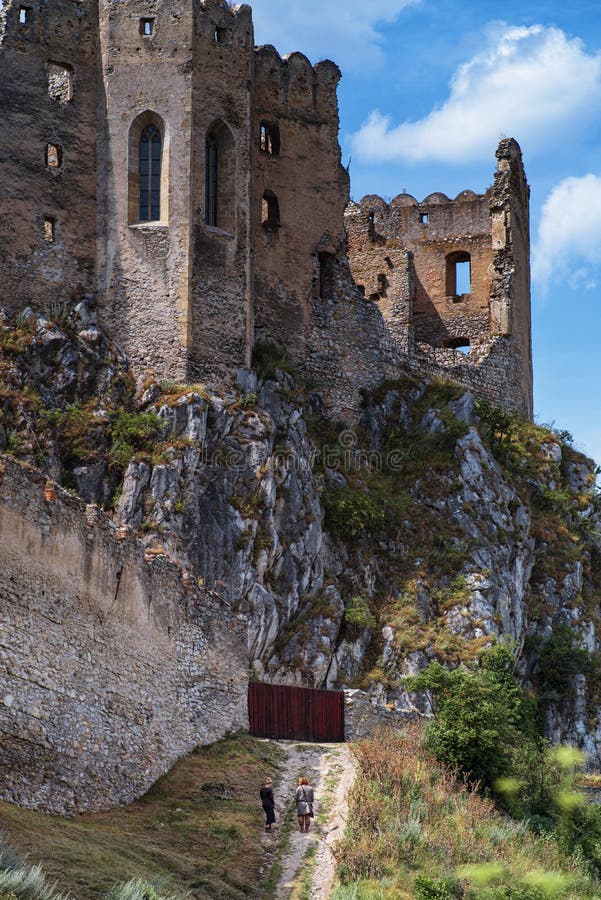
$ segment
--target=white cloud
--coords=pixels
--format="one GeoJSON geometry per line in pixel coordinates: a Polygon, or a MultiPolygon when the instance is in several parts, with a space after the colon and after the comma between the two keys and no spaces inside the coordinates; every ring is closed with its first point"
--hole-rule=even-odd
{"type": "Polygon", "coordinates": [[[532,264],[533,278],[544,292],[554,277],[567,277],[571,286],[586,290],[592,290],[597,286],[601,270],[601,176],[589,174],[582,177],[569,177],[557,184],[544,203],[536,242],[533,249],[532,264]]]}
{"type": "Polygon", "coordinates": [[[382,36],[377,24],[394,22],[404,8],[418,4],[421,0],[343,0],[283,0],[252,0],[256,42],[274,44],[282,55],[296,50],[306,53],[314,62],[325,58],[332,59],[344,69],[356,70],[367,65],[377,65],[384,58],[381,50],[382,36]]]}
{"type": "Polygon", "coordinates": [[[423,119],[394,126],[390,117],[375,110],[353,139],[355,152],[362,158],[372,160],[436,161],[463,163],[490,156],[500,136],[513,136],[531,151],[554,135],[597,117],[601,106],[601,55],[589,55],[578,38],[569,38],[561,30],[537,25],[527,28],[498,23],[490,27],[485,49],[457,70],[451,82],[448,99],[423,119]]]}

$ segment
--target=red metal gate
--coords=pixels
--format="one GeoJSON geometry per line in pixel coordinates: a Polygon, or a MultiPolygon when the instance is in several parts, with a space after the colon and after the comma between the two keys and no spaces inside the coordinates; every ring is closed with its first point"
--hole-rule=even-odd
{"type": "Polygon", "coordinates": [[[250,732],[253,736],[275,739],[287,739],[314,742],[344,742],[344,694],[338,691],[316,690],[286,686],[257,683],[250,683],[248,697],[250,732]]]}

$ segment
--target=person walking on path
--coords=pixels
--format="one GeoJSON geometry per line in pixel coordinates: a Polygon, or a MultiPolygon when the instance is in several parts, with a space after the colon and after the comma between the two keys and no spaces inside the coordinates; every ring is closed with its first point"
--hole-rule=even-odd
{"type": "Polygon", "coordinates": [[[275,808],[275,804],[271,778],[267,778],[260,790],[260,796],[262,807],[265,813],[266,818],[265,827],[266,832],[272,832],[272,825],[276,823],[275,808]]]}
{"type": "Polygon", "coordinates": [[[301,777],[298,781],[298,786],[295,793],[295,797],[297,809],[297,815],[300,832],[308,832],[310,827],[310,821],[313,816],[313,812],[314,792],[306,777],[301,777]]]}

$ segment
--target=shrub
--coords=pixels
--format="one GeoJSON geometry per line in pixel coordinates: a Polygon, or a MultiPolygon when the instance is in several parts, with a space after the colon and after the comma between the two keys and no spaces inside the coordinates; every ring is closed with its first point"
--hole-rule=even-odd
{"type": "Polygon", "coordinates": [[[136,453],[149,452],[156,440],[159,433],[160,421],[156,413],[146,412],[137,413],[125,412],[120,412],[112,419],[112,443],[110,451],[111,462],[116,466],[125,467],[136,453]]]}
{"type": "Polygon", "coordinates": [[[422,875],[416,877],[414,884],[415,897],[419,900],[454,900],[463,896],[463,892],[460,884],[456,879],[450,878],[439,879],[437,880],[422,875]]]}
{"type": "Polygon", "coordinates": [[[481,655],[479,668],[460,667],[450,672],[437,663],[433,663],[419,675],[406,680],[405,685],[410,690],[426,690],[430,692],[435,704],[435,718],[426,731],[426,744],[440,761],[456,769],[472,782],[478,783],[482,788],[492,790],[498,779],[513,773],[515,758],[513,749],[528,744],[533,748],[536,735],[532,725],[532,704],[518,685],[513,672],[514,662],[511,651],[498,645],[481,655]]]}
{"type": "Polygon", "coordinates": [[[367,603],[361,596],[356,596],[349,599],[345,604],[345,610],[344,617],[346,624],[360,630],[376,627],[376,620],[371,612],[367,603]]]}
{"type": "Polygon", "coordinates": [[[591,656],[587,650],[579,646],[575,635],[566,625],[557,625],[541,650],[535,674],[535,681],[540,698],[546,702],[563,701],[573,692],[573,679],[576,674],[587,672],[591,665],[591,656]]]}
{"type": "Polygon", "coordinates": [[[324,492],[323,499],[326,526],[336,538],[355,540],[364,535],[370,535],[381,528],[386,518],[386,512],[384,507],[363,490],[356,490],[348,487],[324,492]]]}

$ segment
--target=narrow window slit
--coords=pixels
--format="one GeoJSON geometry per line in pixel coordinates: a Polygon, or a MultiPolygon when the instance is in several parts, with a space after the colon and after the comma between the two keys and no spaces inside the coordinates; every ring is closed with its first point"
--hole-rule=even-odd
{"type": "Polygon", "coordinates": [[[153,36],[154,30],[155,18],[140,18],[140,34],[144,36],[153,36]]]}
{"type": "Polygon", "coordinates": [[[279,127],[275,124],[268,122],[261,122],[260,127],[260,147],[261,151],[269,155],[278,156],[280,152],[280,142],[279,127]]]}
{"type": "Polygon", "coordinates": [[[45,152],[45,164],[47,168],[60,168],[62,165],[62,151],[59,146],[52,144],[47,144],[45,152]]]}
{"type": "Polygon", "coordinates": [[[55,218],[51,217],[45,217],[43,221],[43,234],[44,240],[48,243],[54,243],[56,234],[56,222],[55,218]]]}
{"type": "Polygon", "coordinates": [[[280,226],[280,219],[279,202],[277,196],[271,191],[265,191],[262,200],[262,224],[265,229],[272,231],[277,230],[280,226]]]}
{"type": "Polygon", "coordinates": [[[162,162],[162,138],[157,126],[150,124],[142,132],[139,145],[139,174],[140,186],[139,209],[139,221],[160,221],[161,166],[162,162]]]}

